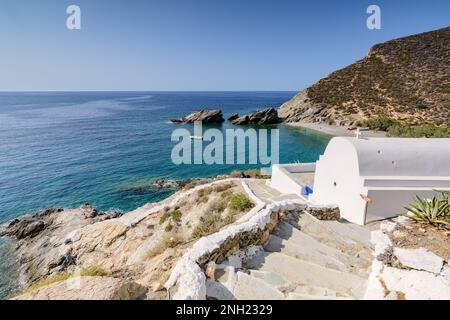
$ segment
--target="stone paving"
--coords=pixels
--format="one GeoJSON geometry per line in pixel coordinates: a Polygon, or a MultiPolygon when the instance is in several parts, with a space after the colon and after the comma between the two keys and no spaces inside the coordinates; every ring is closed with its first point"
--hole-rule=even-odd
{"type": "Polygon", "coordinates": [[[272,203],[281,201],[286,200],[305,200],[294,194],[288,194],[288,195],[280,193],[279,191],[275,189],[270,187],[266,184],[267,180],[259,179],[261,180],[251,180],[247,181],[248,186],[258,198],[267,203],[272,203]]]}

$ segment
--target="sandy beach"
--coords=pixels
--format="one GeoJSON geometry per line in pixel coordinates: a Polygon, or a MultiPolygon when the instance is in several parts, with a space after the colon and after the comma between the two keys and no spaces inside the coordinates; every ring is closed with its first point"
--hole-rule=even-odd
{"type": "MultiPolygon", "coordinates": [[[[332,136],[355,136],[356,130],[351,131],[345,126],[338,126],[330,125],[322,123],[294,122],[296,123],[286,123],[286,125],[291,127],[302,128],[319,132],[332,136]]],[[[363,131],[362,134],[363,137],[386,137],[386,133],[377,131],[363,131]]]]}

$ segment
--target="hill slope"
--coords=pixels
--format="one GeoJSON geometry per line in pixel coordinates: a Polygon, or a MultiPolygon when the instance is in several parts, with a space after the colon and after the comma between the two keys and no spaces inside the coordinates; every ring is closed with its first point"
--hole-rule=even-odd
{"type": "Polygon", "coordinates": [[[349,125],[361,120],[365,120],[375,116],[384,115],[413,125],[427,123],[450,126],[450,26],[443,29],[402,38],[375,45],[364,59],[335,72],[308,88],[280,107],[279,114],[286,122],[326,122],[341,125],[349,125]]]}

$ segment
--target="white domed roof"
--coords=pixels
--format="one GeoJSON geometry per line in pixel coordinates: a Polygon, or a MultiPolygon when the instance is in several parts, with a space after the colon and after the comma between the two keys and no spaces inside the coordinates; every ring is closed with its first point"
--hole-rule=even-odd
{"type": "Polygon", "coordinates": [[[347,154],[348,159],[357,159],[360,176],[433,176],[437,177],[450,176],[450,139],[444,138],[362,138],[338,137],[332,139],[329,144],[325,153],[327,155],[330,153],[342,153],[347,154]],[[355,157],[350,155],[351,152],[355,157]]]}

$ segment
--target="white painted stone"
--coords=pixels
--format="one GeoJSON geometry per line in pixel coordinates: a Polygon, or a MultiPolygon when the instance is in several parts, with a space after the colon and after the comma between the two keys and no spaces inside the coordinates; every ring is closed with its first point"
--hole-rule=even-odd
{"type": "Polygon", "coordinates": [[[440,300],[446,300],[450,299],[450,286],[443,276],[439,276],[429,272],[412,270],[405,270],[384,266],[381,262],[374,260],[372,267],[372,271],[370,275],[367,288],[364,299],[369,300],[380,300],[397,299],[397,293],[403,293],[406,300],[429,300],[433,299],[440,300]],[[381,283],[383,280],[384,286],[381,283]]]}
{"type": "Polygon", "coordinates": [[[381,254],[385,252],[391,245],[392,247],[392,242],[389,237],[380,230],[376,230],[371,232],[371,242],[374,246],[374,256],[376,257],[381,254]]]}
{"type": "Polygon", "coordinates": [[[398,224],[390,221],[386,221],[380,224],[380,230],[384,232],[390,232],[394,231],[394,230],[396,226],[398,224]]]}
{"type": "Polygon", "coordinates": [[[412,270],[405,270],[389,267],[385,267],[381,275],[384,282],[389,290],[392,291],[404,293],[407,300],[450,300],[450,286],[444,281],[442,277],[429,272],[412,270]]]}
{"type": "Polygon", "coordinates": [[[447,263],[447,265],[445,265],[440,275],[447,284],[449,287],[450,285],[450,267],[447,263]]]}
{"type": "Polygon", "coordinates": [[[258,211],[252,210],[247,214],[246,220],[230,226],[219,232],[200,239],[188,250],[178,262],[174,268],[168,280],[164,285],[167,290],[177,285],[177,290],[173,297],[174,300],[202,300],[206,298],[206,278],[203,272],[196,262],[201,256],[218,248],[228,239],[234,237],[243,232],[256,232],[256,230],[264,230],[270,219],[272,212],[279,210],[280,206],[275,204],[266,207],[264,203],[256,197],[248,187],[245,182],[242,182],[244,190],[247,192],[248,196],[258,203],[257,207],[258,211]]]}
{"type": "Polygon", "coordinates": [[[196,263],[191,260],[182,258],[177,264],[174,269],[171,276],[175,274],[175,278],[169,279],[165,286],[168,289],[172,287],[177,283],[177,289],[172,298],[172,300],[206,300],[206,277],[202,269],[196,263]]]}
{"type": "Polygon", "coordinates": [[[375,259],[374,260],[372,264],[371,272],[368,281],[366,291],[364,295],[364,300],[382,300],[385,298],[384,295],[384,289],[379,279],[379,276],[383,267],[383,263],[375,259]]]}
{"type": "Polygon", "coordinates": [[[438,274],[441,272],[443,266],[444,260],[432,252],[426,249],[422,248],[416,249],[412,249],[394,248],[394,254],[399,261],[402,265],[413,269],[426,271],[438,274]]]}
{"type": "Polygon", "coordinates": [[[256,255],[260,254],[264,250],[262,246],[251,246],[243,250],[242,250],[229,257],[227,261],[226,260],[226,264],[232,266],[237,269],[242,268],[242,264],[256,255]]]}

